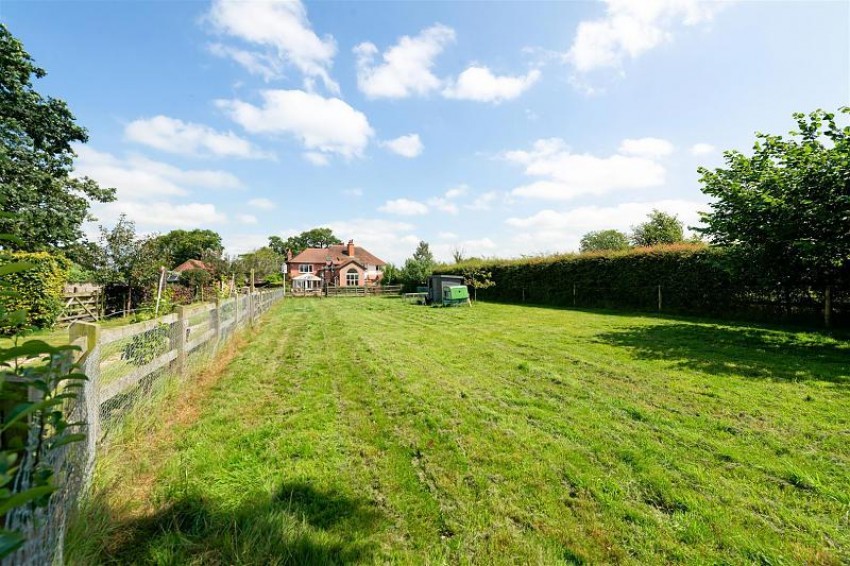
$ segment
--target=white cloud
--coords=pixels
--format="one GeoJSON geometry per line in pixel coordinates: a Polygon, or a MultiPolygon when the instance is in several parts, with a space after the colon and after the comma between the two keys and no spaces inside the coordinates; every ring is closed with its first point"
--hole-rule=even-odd
{"type": "Polygon", "coordinates": [[[524,166],[526,175],[540,179],[528,184],[514,188],[511,194],[516,196],[551,200],[568,200],[584,194],[602,194],[616,190],[637,189],[662,185],[665,180],[665,168],[651,159],[619,155],[604,157],[573,153],[560,138],[537,140],[530,151],[520,150],[505,152],[504,159],[524,166]]]}
{"type": "Polygon", "coordinates": [[[257,224],[258,220],[255,215],[247,214],[236,214],[236,220],[243,224],[257,224]]]}
{"type": "Polygon", "coordinates": [[[125,127],[125,137],[129,140],[166,152],[187,155],[208,155],[224,157],[259,158],[269,158],[269,154],[259,151],[251,143],[231,132],[222,133],[204,125],[184,122],[181,120],[160,115],[152,118],[135,120],[125,127]]]}
{"type": "Polygon", "coordinates": [[[475,198],[471,204],[466,205],[466,208],[473,210],[484,211],[490,209],[494,201],[498,199],[499,193],[495,191],[490,191],[481,194],[475,198]]]}
{"type": "Polygon", "coordinates": [[[402,98],[414,95],[425,95],[441,87],[441,81],[433,73],[434,60],[455,37],[455,30],[440,24],[436,24],[423,30],[416,37],[404,36],[397,43],[382,54],[380,63],[374,62],[379,50],[374,44],[367,42],[357,45],[353,50],[357,60],[357,79],[359,88],[368,98],[402,98]]]}
{"type": "Polygon", "coordinates": [[[541,74],[539,70],[535,69],[523,76],[496,76],[486,66],[471,66],[461,73],[455,81],[444,89],[442,93],[446,98],[498,103],[507,100],[515,99],[532,86],[539,79],[541,74]]]}
{"type": "Polygon", "coordinates": [[[458,237],[455,233],[451,232],[439,232],[438,234],[438,238],[448,240],[453,240],[458,238],[458,237]]]}
{"type": "Polygon", "coordinates": [[[420,202],[403,198],[386,201],[378,210],[385,213],[409,216],[428,214],[428,206],[420,202]]]}
{"type": "Polygon", "coordinates": [[[349,189],[344,189],[342,192],[344,195],[352,197],[357,198],[361,197],[364,193],[362,189],[360,188],[353,188],[349,189]]]}
{"type": "Polygon", "coordinates": [[[686,227],[696,225],[699,221],[698,211],[707,208],[706,202],[672,199],[647,202],[629,202],[611,206],[584,206],[563,211],[543,210],[529,217],[513,217],[506,220],[506,224],[516,230],[513,241],[529,252],[546,252],[578,250],[580,237],[591,230],[614,229],[628,232],[632,226],[645,221],[648,214],[654,209],[677,215],[686,227]]]}
{"type": "Polygon", "coordinates": [[[381,146],[385,147],[394,153],[409,158],[413,158],[418,156],[422,153],[424,146],[421,141],[418,134],[408,134],[381,143],[381,146]]]}
{"type": "Polygon", "coordinates": [[[431,245],[432,252],[438,261],[453,261],[453,252],[457,250],[462,252],[465,257],[488,257],[493,255],[501,248],[498,244],[488,237],[473,239],[460,240],[453,234],[453,242],[440,242],[431,245]]]}
{"type": "Polygon", "coordinates": [[[414,227],[411,223],[393,221],[381,219],[357,218],[330,222],[326,224],[342,240],[354,239],[356,244],[365,248],[383,260],[397,263],[401,263],[412,254],[420,238],[413,233],[414,227]]]}
{"type": "Polygon", "coordinates": [[[697,156],[701,156],[711,154],[716,152],[716,148],[712,145],[707,143],[698,143],[693,145],[690,151],[692,155],[697,156]]]}
{"type": "Polygon", "coordinates": [[[449,199],[442,197],[433,197],[428,200],[428,205],[436,209],[449,214],[456,215],[459,211],[458,206],[449,199]]]}
{"type": "Polygon", "coordinates": [[[190,228],[207,227],[213,224],[221,224],[227,221],[226,215],[218,211],[214,204],[204,203],[191,203],[177,204],[165,201],[141,202],[121,200],[99,206],[96,212],[105,222],[114,221],[122,213],[135,222],[141,230],[152,227],[159,228],[190,228]]]}
{"type": "Polygon", "coordinates": [[[666,140],[658,138],[648,137],[636,139],[624,139],[619,146],[619,152],[623,154],[646,158],[650,159],[654,159],[670,155],[674,150],[673,144],[666,140]]]}
{"type": "Polygon", "coordinates": [[[469,187],[465,184],[461,184],[446,191],[445,197],[449,199],[454,199],[464,195],[469,191],[469,187]]]}
{"type": "Polygon", "coordinates": [[[217,55],[231,58],[250,72],[264,76],[267,80],[279,77],[284,66],[291,65],[303,73],[309,82],[317,78],[321,79],[327,89],[334,93],[339,93],[339,87],[331,78],[329,73],[336,51],[336,44],[332,36],[319,37],[313,30],[303,4],[298,0],[255,0],[248,2],[233,0],[214,0],[206,19],[218,33],[233,37],[258,47],[263,51],[254,51],[218,44],[211,45],[211,51],[217,55]]]}
{"type": "Polygon", "coordinates": [[[248,201],[248,205],[255,208],[262,210],[272,210],[276,208],[276,204],[269,199],[265,198],[253,198],[248,201]]]}
{"type": "Polygon", "coordinates": [[[302,154],[303,158],[312,164],[318,166],[326,166],[330,163],[329,159],[327,155],[319,152],[306,152],[302,154]]]}
{"type": "Polygon", "coordinates": [[[81,145],[74,147],[78,157],[75,161],[75,176],[90,176],[103,186],[116,187],[119,199],[147,198],[153,196],[171,195],[176,196],[188,194],[192,189],[234,189],[242,187],[242,183],[231,173],[219,170],[186,170],[137,155],[132,155],[122,158],[81,145]]]}
{"type": "Polygon", "coordinates": [[[348,158],[361,156],[374,133],[365,115],[338,98],[326,98],[319,95],[298,90],[266,90],[261,92],[263,104],[258,106],[239,100],[219,100],[215,103],[236,122],[251,133],[288,134],[295,136],[309,150],[327,153],[334,153],[348,158]]]}
{"type": "Polygon", "coordinates": [[[692,0],[603,0],[606,6],[606,15],[599,19],[583,21],[579,23],[572,45],[565,57],[579,73],[583,73],[606,67],[618,68],[626,58],[633,59],[673,38],[673,31],[678,25],[692,26],[711,21],[729,2],[692,0]]]}
{"type": "MultiPolygon", "coordinates": [[[[268,244],[268,236],[264,234],[231,234],[223,236],[226,255],[237,256],[260,248],[268,244]]],[[[278,234],[285,238],[298,232],[293,232],[293,234],[278,234]]]]}

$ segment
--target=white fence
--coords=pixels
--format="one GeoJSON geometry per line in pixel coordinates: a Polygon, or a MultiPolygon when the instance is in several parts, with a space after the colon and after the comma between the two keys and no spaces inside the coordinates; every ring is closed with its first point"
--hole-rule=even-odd
{"type": "MultiPolygon", "coordinates": [[[[192,375],[191,368],[204,362],[242,326],[253,326],[258,316],[284,297],[283,288],[271,291],[251,293],[203,305],[178,307],[177,312],[153,320],[115,328],[103,328],[93,323],[74,323],[69,329],[70,342],[82,349],[77,362],[88,378],[82,392],[70,408],[70,422],[86,422],[87,440],[40,455],[52,463],[58,488],[45,508],[20,507],[8,514],[6,527],[21,531],[26,537],[26,544],[2,564],[48,565],[63,562],[63,542],[67,517],[86,490],[98,453],[109,449],[108,435],[120,422],[122,417],[139,399],[149,395],[162,377],[171,375],[186,378],[192,375]]],[[[35,454],[34,447],[26,453],[35,454]]],[[[27,487],[19,481],[18,488],[27,487]]]]}

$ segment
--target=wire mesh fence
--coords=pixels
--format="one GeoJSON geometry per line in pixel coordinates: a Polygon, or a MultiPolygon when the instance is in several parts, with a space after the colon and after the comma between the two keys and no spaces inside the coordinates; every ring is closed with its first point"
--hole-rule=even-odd
{"type": "MultiPolygon", "coordinates": [[[[74,323],[69,330],[71,343],[80,346],[82,353],[76,361],[88,378],[82,391],[66,408],[73,422],[85,422],[87,440],[66,445],[60,449],[45,454],[54,471],[58,489],[46,507],[21,506],[6,515],[6,528],[20,531],[26,538],[25,545],[2,561],[3,565],[47,565],[63,563],[63,542],[67,518],[87,489],[97,454],[109,450],[109,438],[122,424],[122,418],[141,401],[151,398],[167,382],[166,375],[190,380],[196,368],[203,367],[213,357],[220,346],[230,339],[239,328],[255,324],[256,318],[284,296],[283,288],[271,291],[250,293],[210,304],[191,307],[178,307],[178,312],[149,321],[122,327],[103,329],[94,323],[74,323]]],[[[28,475],[20,473],[15,488],[24,490],[28,475]]],[[[21,467],[25,473],[28,463],[26,458],[21,467]]],[[[35,452],[28,446],[27,455],[35,452]]]]}

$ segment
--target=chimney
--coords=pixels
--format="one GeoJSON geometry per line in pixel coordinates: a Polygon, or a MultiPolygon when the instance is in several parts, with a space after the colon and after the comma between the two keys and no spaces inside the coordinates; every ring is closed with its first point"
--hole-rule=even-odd
{"type": "Polygon", "coordinates": [[[287,249],[286,256],[287,261],[291,261],[293,257],[293,255],[291,249],[287,249]]]}
{"type": "Polygon", "coordinates": [[[355,253],[354,239],[350,240],[347,245],[347,255],[350,257],[354,257],[355,253]]]}

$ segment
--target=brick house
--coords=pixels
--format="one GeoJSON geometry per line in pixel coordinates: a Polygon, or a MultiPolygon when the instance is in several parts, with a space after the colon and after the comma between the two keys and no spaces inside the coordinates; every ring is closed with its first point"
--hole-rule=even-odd
{"type": "Polygon", "coordinates": [[[287,272],[293,286],[293,291],[315,291],[323,288],[325,284],[345,287],[378,285],[383,275],[383,267],[386,263],[363,248],[355,246],[354,241],[350,240],[346,245],[332,245],[327,248],[308,248],[297,255],[287,259],[287,272]]]}

